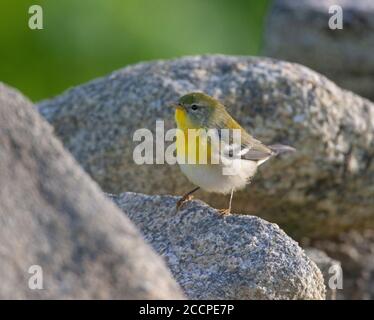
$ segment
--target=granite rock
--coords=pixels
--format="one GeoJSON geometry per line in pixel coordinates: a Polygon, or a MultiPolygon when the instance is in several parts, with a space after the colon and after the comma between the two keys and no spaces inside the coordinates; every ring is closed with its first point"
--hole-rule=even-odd
{"type": "MultiPolygon", "coordinates": [[[[138,142],[133,141],[134,132],[141,127],[154,131],[156,120],[165,119],[165,130],[175,127],[172,110],[166,106],[187,92],[199,90],[214,96],[227,105],[231,113],[250,132],[265,143],[283,143],[295,146],[299,152],[269,161],[261,167],[252,184],[234,195],[234,211],[259,215],[267,220],[277,223],[293,237],[332,237],[348,229],[374,228],[374,105],[369,101],[342,89],[321,75],[305,67],[295,64],[262,58],[213,55],[188,57],[167,61],[157,61],[130,66],[104,77],[71,89],[56,98],[41,102],[37,109],[54,127],[56,133],[82,166],[106,192],[119,193],[125,191],[141,192],[151,194],[181,194],[193,187],[182,174],[177,165],[160,164],[136,165],[133,159],[133,151],[138,142]]],[[[195,195],[216,207],[227,207],[228,199],[219,195],[200,192],[195,195]]]]}
{"type": "Polygon", "coordinates": [[[316,70],[327,76],[341,86],[369,98],[374,99],[373,87],[374,83],[374,57],[372,53],[374,46],[374,2],[370,0],[326,0],[322,1],[308,0],[274,0],[266,21],[263,54],[271,57],[303,64],[316,70]],[[343,18],[343,29],[329,29],[329,20],[336,11],[328,12],[331,5],[338,5],[342,8],[343,18]]]}
{"type": "Polygon", "coordinates": [[[184,205],[177,213],[175,207],[178,197],[124,193],[118,196],[112,195],[113,200],[130,218],[143,233],[146,239],[160,255],[164,257],[174,276],[189,298],[194,299],[325,299],[325,288],[321,272],[294,240],[287,236],[277,225],[269,223],[257,217],[246,215],[237,215],[221,216],[218,211],[199,201],[192,201],[184,205]]]}
{"type": "Polygon", "coordinates": [[[326,300],[337,300],[337,292],[343,288],[339,287],[343,282],[343,274],[341,264],[340,262],[328,256],[324,251],[314,248],[309,247],[304,250],[306,254],[318,267],[321,271],[323,275],[325,281],[326,293],[326,300]]]}
{"type": "Polygon", "coordinates": [[[18,92],[0,83],[0,272],[1,276],[0,289],[0,299],[175,299],[185,297],[162,260],[145,242],[128,217],[124,214],[104,195],[100,189],[80,167],[69,153],[64,150],[61,142],[53,136],[52,128],[34,109],[31,103],[18,92]]]}

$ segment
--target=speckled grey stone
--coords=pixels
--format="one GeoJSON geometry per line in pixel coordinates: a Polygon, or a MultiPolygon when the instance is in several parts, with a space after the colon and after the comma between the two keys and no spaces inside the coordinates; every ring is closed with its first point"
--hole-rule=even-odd
{"type": "MultiPolygon", "coordinates": [[[[199,90],[214,96],[226,104],[235,118],[256,137],[266,143],[284,143],[296,147],[298,152],[271,160],[263,165],[250,186],[234,195],[233,208],[235,212],[255,214],[277,223],[293,237],[327,237],[334,236],[344,230],[374,226],[374,104],[352,93],[341,89],[321,75],[303,66],[270,59],[213,55],[137,64],[72,89],[53,99],[40,103],[38,109],[53,125],[56,133],[84,168],[106,192],[117,193],[128,191],[141,192],[149,194],[183,194],[193,187],[182,174],[177,165],[136,165],[133,159],[133,151],[138,142],[132,142],[134,131],[142,127],[154,131],[156,119],[164,119],[166,129],[175,127],[173,111],[168,104],[187,92],[199,90]]],[[[229,198],[199,191],[195,196],[218,208],[227,207],[229,198]]]]}
{"type": "MultiPolygon", "coordinates": [[[[333,259],[327,255],[324,251],[314,248],[306,248],[305,251],[306,255],[316,264],[321,271],[323,275],[325,281],[326,293],[326,299],[331,300],[336,300],[337,296],[337,292],[341,289],[333,286],[331,288],[329,283],[332,276],[337,276],[341,269],[341,265],[339,261],[333,259]]],[[[339,274],[343,276],[343,271],[339,274]]],[[[331,280],[332,284],[335,283],[331,280]]]]}
{"type": "Polygon", "coordinates": [[[179,212],[174,211],[178,197],[166,196],[153,196],[131,193],[111,197],[119,207],[127,213],[156,251],[165,258],[173,274],[189,298],[196,299],[325,299],[325,289],[321,272],[305,254],[295,241],[290,238],[276,225],[253,216],[234,215],[222,217],[218,212],[200,201],[193,201],[186,204],[179,212]]]}
{"type": "Polygon", "coordinates": [[[0,83],[0,276],[0,299],[173,299],[185,297],[162,260],[145,242],[130,220],[108,199],[104,196],[100,189],[79,166],[70,154],[65,151],[62,145],[52,134],[52,129],[33,108],[32,104],[16,91],[0,83]],[[40,265],[43,273],[43,290],[31,290],[28,285],[33,273],[27,273],[32,265],[40,265]]]}
{"type": "Polygon", "coordinates": [[[263,54],[271,57],[299,63],[310,67],[326,75],[343,87],[351,90],[374,100],[374,57],[373,53],[374,43],[374,0],[325,0],[321,1],[309,0],[274,0],[267,18],[264,40],[263,54]],[[331,16],[328,8],[333,5],[340,5],[343,11],[343,30],[330,30],[328,23],[331,16]]]}

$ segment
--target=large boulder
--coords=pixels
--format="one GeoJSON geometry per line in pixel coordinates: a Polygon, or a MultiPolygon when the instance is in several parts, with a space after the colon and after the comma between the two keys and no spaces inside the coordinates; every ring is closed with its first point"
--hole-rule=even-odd
{"type": "Polygon", "coordinates": [[[71,155],[64,150],[62,144],[53,136],[52,129],[33,108],[32,104],[16,91],[0,83],[0,272],[1,276],[0,289],[0,299],[107,299],[111,298],[124,299],[175,299],[184,297],[161,258],[148,246],[129,219],[109,200],[103,194],[99,188],[77,164],[71,155]]]}
{"type": "Polygon", "coordinates": [[[374,0],[342,0],[326,1],[304,0],[274,0],[266,21],[263,54],[276,58],[300,63],[312,68],[326,75],[343,87],[351,90],[374,100],[374,57],[372,53],[374,46],[374,0]],[[343,20],[343,29],[329,29],[329,19],[333,16],[334,10],[333,5],[338,5],[342,8],[343,20]],[[329,12],[331,6],[333,10],[329,12]]]}
{"type": "Polygon", "coordinates": [[[177,212],[175,207],[178,197],[166,196],[153,196],[131,193],[125,193],[111,198],[125,212],[141,231],[157,252],[165,258],[170,269],[188,297],[194,299],[325,299],[325,288],[321,272],[294,240],[288,237],[277,225],[269,223],[257,217],[246,215],[232,215],[222,217],[217,210],[213,209],[200,201],[192,201],[177,212]]]}
{"type": "MultiPolygon", "coordinates": [[[[165,130],[175,127],[172,110],[166,106],[185,93],[196,90],[203,91],[218,98],[229,107],[232,114],[248,130],[265,143],[285,143],[296,147],[298,151],[293,155],[271,160],[264,164],[250,186],[234,195],[234,211],[259,215],[280,225],[292,236],[326,237],[335,236],[343,230],[374,227],[374,104],[350,92],[341,89],[321,75],[303,66],[270,59],[213,55],[183,58],[169,61],[158,61],[134,65],[70,90],[55,98],[40,103],[37,108],[54,127],[56,133],[84,168],[105,191],[115,193],[126,191],[163,194],[170,193],[181,194],[192,188],[177,166],[164,164],[138,165],[134,162],[133,151],[138,142],[133,142],[134,131],[141,128],[155,129],[156,120],[165,119],[165,130]]],[[[199,191],[196,195],[215,207],[226,207],[228,199],[220,195],[208,194],[199,191]]]]}

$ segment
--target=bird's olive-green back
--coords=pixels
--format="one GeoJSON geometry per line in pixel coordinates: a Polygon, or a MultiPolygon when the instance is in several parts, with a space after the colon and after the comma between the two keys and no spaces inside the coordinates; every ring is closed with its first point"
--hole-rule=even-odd
{"type": "Polygon", "coordinates": [[[267,155],[271,153],[270,149],[259,141],[255,139],[242,128],[230,115],[227,111],[224,105],[212,97],[202,92],[193,92],[185,95],[180,98],[178,103],[186,112],[186,116],[195,127],[207,129],[237,129],[241,130],[241,137],[242,145],[251,147],[253,151],[257,150],[267,155]]]}

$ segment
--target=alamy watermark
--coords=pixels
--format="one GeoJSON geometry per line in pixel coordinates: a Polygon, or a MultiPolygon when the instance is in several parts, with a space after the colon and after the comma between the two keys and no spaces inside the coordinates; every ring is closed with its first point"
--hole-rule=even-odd
{"type": "Polygon", "coordinates": [[[338,264],[334,264],[329,268],[328,273],[331,275],[328,281],[328,285],[330,289],[343,289],[343,271],[341,265],[337,263],[338,264]]]}
{"type": "MultiPolygon", "coordinates": [[[[42,6],[38,5],[31,5],[28,10],[28,13],[32,16],[30,16],[28,21],[28,25],[31,30],[41,30],[44,28],[43,23],[43,10],[42,6]]],[[[331,30],[339,29],[339,30],[343,29],[343,8],[339,5],[334,5],[329,6],[328,13],[331,15],[328,21],[328,25],[331,30]]]]}
{"type": "Polygon", "coordinates": [[[39,5],[31,5],[28,10],[28,13],[32,16],[30,16],[28,21],[28,25],[31,30],[39,30],[43,29],[43,10],[41,6],[39,5]]]}
{"type": "Polygon", "coordinates": [[[242,148],[241,133],[241,129],[189,129],[185,130],[177,129],[170,129],[165,132],[164,121],[160,120],[156,122],[155,136],[148,128],[142,128],[135,131],[133,135],[133,141],[138,143],[133,150],[133,159],[135,163],[139,165],[148,164],[162,164],[166,163],[172,165],[177,164],[197,164],[201,165],[210,164],[224,164],[223,175],[231,175],[235,172],[229,168],[236,167],[241,165],[240,159],[250,148],[242,148]],[[165,142],[171,143],[166,147],[165,142]]]}
{"type": "Polygon", "coordinates": [[[341,6],[337,5],[331,5],[328,11],[331,15],[328,22],[328,25],[331,30],[334,30],[339,29],[339,30],[343,29],[343,10],[341,6]]]}
{"type": "Polygon", "coordinates": [[[31,275],[28,280],[28,285],[29,289],[34,290],[42,290],[43,288],[43,270],[41,266],[39,265],[31,265],[28,270],[28,273],[31,274],[31,275]]]}

